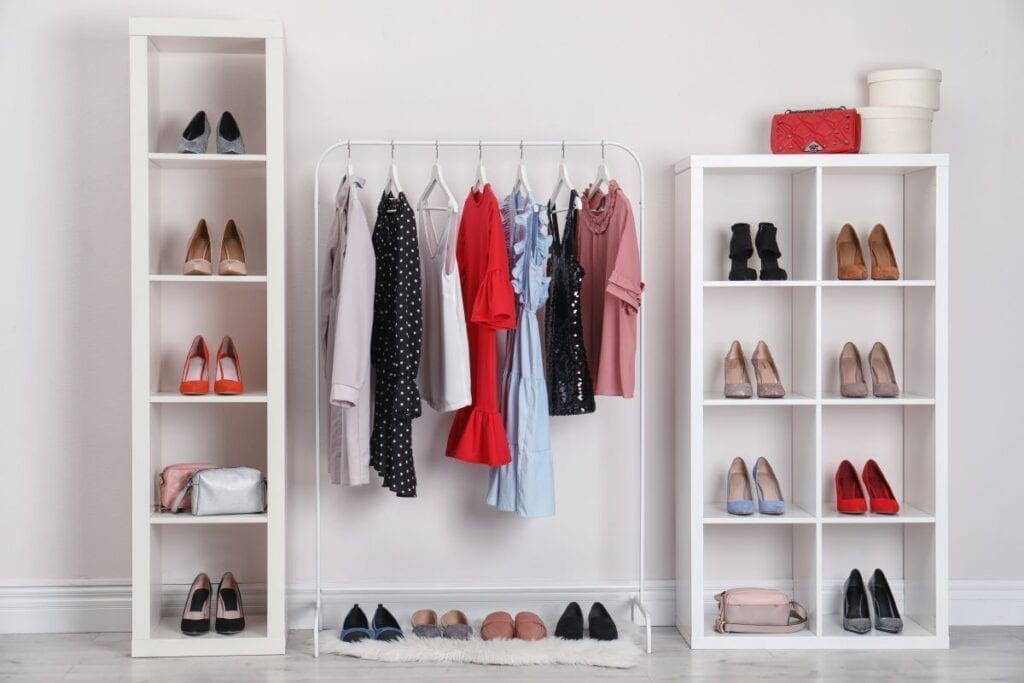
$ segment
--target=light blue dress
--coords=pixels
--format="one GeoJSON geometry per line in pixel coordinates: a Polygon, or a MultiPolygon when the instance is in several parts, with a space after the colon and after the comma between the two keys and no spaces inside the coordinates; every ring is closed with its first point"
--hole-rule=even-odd
{"type": "Polygon", "coordinates": [[[525,517],[552,516],[555,508],[552,459],[550,447],[548,398],[544,372],[538,312],[547,299],[550,278],[546,274],[546,264],[552,239],[548,232],[546,206],[535,201],[532,195],[525,196],[517,192],[504,199],[501,210],[510,255],[511,277],[517,305],[517,327],[508,333],[501,408],[512,459],[509,464],[491,469],[487,502],[504,511],[514,512],[525,517]]]}

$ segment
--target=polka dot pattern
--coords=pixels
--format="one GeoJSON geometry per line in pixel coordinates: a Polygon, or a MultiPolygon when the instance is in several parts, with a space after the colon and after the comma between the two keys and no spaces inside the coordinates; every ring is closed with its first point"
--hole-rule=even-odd
{"type": "Polygon", "coordinates": [[[414,212],[403,192],[396,197],[390,192],[382,195],[372,238],[376,262],[374,312],[371,345],[371,362],[374,372],[374,409],[370,464],[382,477],[383,485],[400,497],[416,497],[416,480],[412,443],[412,420],[421,415],[420,395],[416,382],[422,345],[421,290],[421,273],[414,212]]]}

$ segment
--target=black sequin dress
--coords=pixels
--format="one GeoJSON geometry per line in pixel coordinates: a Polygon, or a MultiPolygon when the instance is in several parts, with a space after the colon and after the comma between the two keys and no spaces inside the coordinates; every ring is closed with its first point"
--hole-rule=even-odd
{"type": "Polygon", "coordinates": [[[555,205],[548,204],[549,229],[553,239],[549,260],[550,287],[545,310],[545,333],[549,414],[553,416],[593,413],[596,409],[593,387],[584,347],[580,300],[580,291],[584,273],[576,253],[577,208],[578,194],[573,190],[570,195],[564,233],[560,236],[555,205]]]}
{"type": "Polygon", "coordinates": [[[415,497],[416,479],[413,457],[411,427],[412,420],[421,415],[421,401],[416,381],[420,359],[422,336],[420,261],[414,212],[403,193],[382,195],[372,238],[376,262],[374,309],[371,344],[371,362],[374,372],[374,407],[370,465],[382,476],[384,485],[400,497],[415,497]]]}

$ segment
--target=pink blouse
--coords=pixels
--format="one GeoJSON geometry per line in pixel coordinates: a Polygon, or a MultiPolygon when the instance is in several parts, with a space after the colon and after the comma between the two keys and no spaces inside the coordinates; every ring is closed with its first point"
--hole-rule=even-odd
{"type": "Polygon", "coordinates": [[[630,202],[617,182],[612,179],[607,193],[587,188],[582,197],[583,207],[579,213],[578,244],[579,259],[585,272],[581,290],[581,300],[584,344],[596,395],[619,396],[630,398],[634,395],[638,316],[642,290],[637,231],[630,202]]]}

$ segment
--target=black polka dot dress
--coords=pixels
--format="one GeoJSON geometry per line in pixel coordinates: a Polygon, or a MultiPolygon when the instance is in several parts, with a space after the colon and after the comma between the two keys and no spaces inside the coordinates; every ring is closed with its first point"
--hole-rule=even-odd
{"type": "Polygon", "coordinates": [[[372,239],[376,261],[376,272],[371,357],[374,374],[374,408],[370,464],[383,479],[383,484],[400,497],[415,497],[416,479],[413,457],[411,420],[421,415],[421,403],[416,381],[420,358],[422,337],[420,261],[414,212],[403,193],[384,193],[380,202],[372,239]]]}

